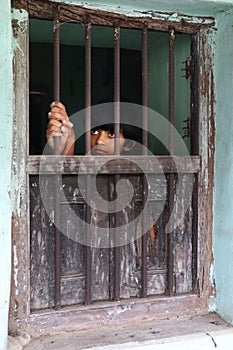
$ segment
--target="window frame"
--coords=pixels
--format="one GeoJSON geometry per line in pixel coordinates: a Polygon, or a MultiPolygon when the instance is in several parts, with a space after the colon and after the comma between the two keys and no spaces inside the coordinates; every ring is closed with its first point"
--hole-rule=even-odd
{"type": "MultiPolygon", "coordinates": [[[[169,317],[187,314],[195,314],[207,310],[207,303],[211,292],[209,278],[209,273],[212,260],[213,175],[214,161],[214,88],[213,55],[212,43],[214,18],[191,18],[182,16],[175,21],[169,20],[164,21],[161,14],[155,14],[148,18],[129,18],[122,14],[104,12],[100,10],[93,10],[78,6],[59,3],[29,0],[13,1],[14,10],[12,24],[14,38],[19,45],[14,49],[14,112],[13,179],[15,186],[13,196],[12,235],[13,247],[13,270],[10,316],[10,327],[14,327],[15,322],[23,328],[31,328],[38,332],[38,325],[45,321],[43,331],[48,332],[50,327],[57,330],[63,327],[63,331],[71,326],[73,315],[79,317],[89,311],[85,322],[89,322],[92,317],[100,314],[100,306],[84,308],[75,306],[72,310],[44,312],[40,314],[30,314],[30,270],[29,199],[28,176],[38,170],[40,156],[28,156],[29,147],[28,143],[29,87],[29,16],[44,19],[52,19],[58,7],[62,14],[60,19],[66,21],[75,21],[79,18],[82,23],[91,17],[92,24],[111,25],[115,23],[123,27],[129,27],[130,22],[132,27],[143,28],[145,20],[148,28],[165,31],[172,27],[179,32],[191,34],[198,50],[194,58],[197,68],[197,73],[193,82],[198,88],[193,89],[196,106],[191,106],[192,112],[197,116],[195,128],[198,132],[198,149],[194,149],[193,163],[198,173],[197,190],[195,194],[197,203],[198,217],[196,238],[198,242],[197,261],[193,268],[197,270],[196,292],[192,294],[183,296],[157,297],[133,302],[125,300],[120,302],[105,305],[105,311],[102,315],[102,322],[106,320],[107,312],[126,305],[131,305],[132,312],[128,315],[129,319],[135,318],[143,303],[150,307],[151,315],[154,319],[164,317],[170,308],[169,317]]],[[[161,163],[166,167],[172,169],[169,157],[160,157],[161,163]]],[[[77,162],[77,156],[67,158],[67,162],[77,162]]],[[[82,327],[81,322],[72,326],[78,329],[82,327]]],[[[148,317],[145,309],[145,315],[139,315],[148,317]]],[[[114,319],[110,322],[114,325],[114,319]]]]}

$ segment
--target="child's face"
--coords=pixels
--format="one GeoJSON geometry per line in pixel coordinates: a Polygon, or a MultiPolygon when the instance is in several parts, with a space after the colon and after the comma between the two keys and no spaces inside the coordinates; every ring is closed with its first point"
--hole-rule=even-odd
{"type": "MultiPolygon", "coordinates": [[[[99,155],[114,155],[114,149],[115,137],[114,133],[110,130],[104,130],[96,128],[92,130],[91,135],[91,142],[92,154],[99,155]]],[[[125,149],[124,150],[125,139],[122,133],[123,132],[120,132],[119,137],[119,143],[120,153],[123,153],[125,149]]]]}

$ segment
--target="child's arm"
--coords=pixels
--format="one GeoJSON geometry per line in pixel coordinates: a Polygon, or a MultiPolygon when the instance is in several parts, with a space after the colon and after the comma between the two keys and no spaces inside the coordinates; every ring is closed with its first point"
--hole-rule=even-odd
{"type": "Polygon", "coordinates": [[[49,121],[46,132],[46,136],[48,143],[52,150],[54,149],[54,145],[53,136],[60,136],[60,154],[65,155],[73,155],[74,153],[75,134],[73,128],[73,124],[69,120],[66,110],[65,106],[60,102],[53,102],[50,106],[51,110],[48,114],[49,121]]]}

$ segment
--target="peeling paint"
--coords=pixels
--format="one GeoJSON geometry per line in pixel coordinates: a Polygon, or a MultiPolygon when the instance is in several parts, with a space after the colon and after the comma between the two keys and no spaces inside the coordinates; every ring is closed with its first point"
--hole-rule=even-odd
{"type": "Polygon", "coordinates": [[[13,268],[14,282],[16,293],[16,298],[18,295],[18,264],[17,251],[16,246],[14,243],[13,250],[13,259],[14,257],[13,268]]]}
{"type": "MultiPolygon", "coordinates": [[[[92,8],[96,10],[101,9],[108,11],[121,11],[130,12],[134,11],[143,12],[155,12],[155,8],[159,14],[159,12],[163,13],[167,13],[168,16],[175,16],[182,13],[191,16],[206,16],[210,15],[215,16],[223,11],[227,11],[231,6],[232,3],[231,0],[226,1],[218,0],[213,1],[205,0],[203,1],[193,0],[190,2],[179,0],[172,2],[168,0],[164,0],[163,2],[155,0],[142,2],[141,0],[134,0],[133,4],[128,1],[124,1],[124,5],[122,5],[122,1],[118,0],[110,2],[109,0],[102,0],[98,1],[94,0],[85,1],[73,0],[65,0],[64,3],[71,4],[76,4],[88,8],[92,8]]],[[[62,0],[52,0],[52,2],[63,2],[62,0]]]]}
{"type": "Polygon", "coordinates": [[[0,279],[1,283],[0,304],[0,349],[6,349],[8,329],[9,297],[10,293],[11,263],[11,179],[12,145],[12,140],[13,120],[12,116],[13,112],[13,78],[12,61],[11,38],[11,25],[10,4],[10,0],[0,0],[0,45],[1,49],[0,60],[0,100],[3,102],[0,104],[1,126],[0,151],[1,166],[0,179],[0,184],[1,188],[0,193],[0,244],[1,248],[0,261],[0,279]]]}
{"type": "Polygon", "coordinates": [[[134,27],[136,28],[136,22],[140,21],[142,26],[147,24],[148,28],[153,27],[155,30],[156,24],[158,29],[168,30],[171,25],[176,29],[183,32],[193,30],[191,31],[199,30],[201,27],[214,25],[214,17],[209,17],[189,16],[178,12],[166,13],[166,11],[161,12],[149,9],[146,11],[132,9],[128,9],[124,6],[123,8],[119,6],[118,7],[110,6],[105,7],[104,5],[92,6],[88,3],[88,7],[84,2],[79,6],[65,2],[61,3],[51,1],[47,3],[47,7],[43,1],[37,1],[36,8],[32,0],[24,1],[26,0],[21,0],[21,2],[14,1],[14,6],[20,8],[27,8],[31,16],[42,18],[44,13],[44,18],[51,19],[53,18],[54,8],[59,5],[60,11],[60,19],[63,21],[71,21],[79,19],[81,23],[84,23],[87,15],[90,17],[93,24],[110,25],[117,21],[120,26],[128,26],[128,18],[135,21],[134,27]],[[111,15],[111,17],[109,17],[109,11],[111,15]]]}
{"type": "Polygon", "coordinates": [[[212,263],[210,267],[210,279],[211,293],[209,297],[208,308],[209,312],[215,312],[216,310],[216,288],[215,277],[214,268],[214,264],[212,263]]]}

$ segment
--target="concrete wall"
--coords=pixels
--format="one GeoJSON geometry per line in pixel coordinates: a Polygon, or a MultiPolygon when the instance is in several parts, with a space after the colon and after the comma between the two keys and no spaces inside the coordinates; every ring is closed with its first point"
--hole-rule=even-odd
{"type": "Polygon", "coordinates": [[[0,45],[1,49],[0,58],[0,112],[1,120],[0,153],[1,168],[0,175],[0,245],[1,249],[0,256],[0,284],[1,288],[0,299],[0,350],[5,349],[7,337],[8,319],[8,311],[10,288],[11,258],[11,166],[12,148],[13,102],[13,90],[11,37],[11,23],[10,0],[0,0],[0,45]]]}

